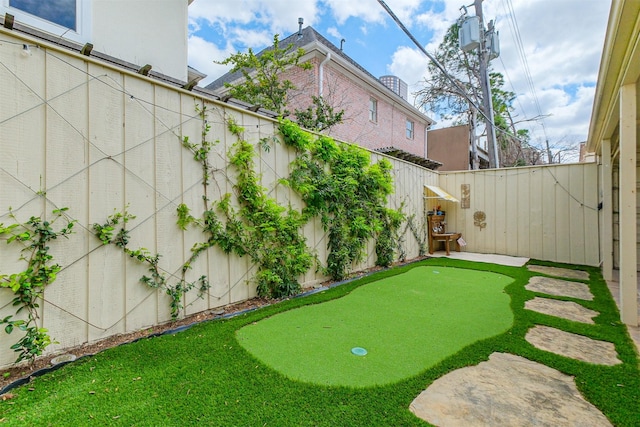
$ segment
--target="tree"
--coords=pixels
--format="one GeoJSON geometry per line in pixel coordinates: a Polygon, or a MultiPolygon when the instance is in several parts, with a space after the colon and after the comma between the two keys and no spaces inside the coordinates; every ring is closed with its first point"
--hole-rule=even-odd
{"type": "MultiPolygon", "coordinates": [[[[231,88],[229,94],[233,97],[275,112],[284,117],[290,114],[286,107],[289,101],[290,94],[298,89],[291,81],[282,77],[285,71],[294,66],[299,67],[304,70],[309,70],[314,67],[308,62],[301,62],[301,58],[306,52],[301,48],[294,50],[292,43],[285,47],[280,47],[279,34],[273,37],[273,46],[256,55],[251,48],[245,53],[237,53],[218,63],[225,65],[233,64],[230,73],[241,72],[245,80],[235,84],[225,82],[225,87],[231,88]]],[[[324,97],[311,96],[312,104],[305,110],[296,109],[294,113],[300,125],[310,130],[322,132],[343,121],[344,110],[337,111],[324,97]]]]}
{"type": "Polygon", "coordinates": [[[290,114],[286,109],[289,92],[297,88],[290,80],[280,78],[289,67],[296,66],[308,71],[313,66],[308,62],[300,62],[305,52],[301,47],[294,51],[292,43],[281,49],[278,33],[273,37],[273,46],[256,55],[251,48],[245,53],[237,53],[218,63],[224,65],[232,64],[231,73],[239,72],[244,76],[244,81],[235,84],[225,83],[226,87],[230,88],[229,94],[233,97],[275,112],[282,116],[290,114]]]}
{"type": "Polygon", "coordinates": [[[312,96],[313,106],[309,106],[306,110],[296,110],[294,114],[299,125],[307,129],[321,132],[328,129],[337,124],[342,122],[344,114],[344,110],[340,110],[339,112],[335,112],[334,107],[328,104],[323,97],[312,96]]]}
{"type": "Polygon", "coordinates": [[[470,55],[460,50],[458,46],[458,25],[454,24],[448,30],[434,55],[437,61],[443,66],[450,78],[446,77],[434,63],[430,62],[428,66],[429,76],[424,81],[424,88],[415,93],[417,101],[420,107],[441,114],[444,119],[453,121],[457,124],[469,123],[470,106],[467,97],[473,100],[476,105],[480,106],[482,98],[479,71],[479,57],[475,55],[470,55]]]}
{"type": "MultiPolygon", "coordinates": [[[[473,104],[482,108],[482,94],[480,82],[480,64],[478,52],[466,53],[459,48],[458,39],[458,24],[453,24],[446,33],[434,56],[447,72],[452,79],[446,77],[433,62],[428,65],[429,75],[424,82],[424,88],[415,93],[419,107],[441,114],[444,119],[451,120],[456,124],[469,124],[474,128],[478,114],[473,104]]],[[[490,72],[490,81],[498,147],[501,166],[515,166],[539,163],[540,156],[536,149],[530,146],[528,129],[517,129],[512,113],[515,94],[504,89],[504,77],[499,72],[490,72]]]]}

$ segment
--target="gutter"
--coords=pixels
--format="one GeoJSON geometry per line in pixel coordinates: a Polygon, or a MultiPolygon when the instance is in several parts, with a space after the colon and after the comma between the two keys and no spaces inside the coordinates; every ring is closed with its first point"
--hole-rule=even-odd
{"type": "Polygon", "coordinates": [[[323,81],[324,67],[325,63],[329,62],[331,58],[331,52],[327,52],[326,58],[319,64],[319,78],[318,91],[318,95],[321,99],[323,95],[323,81]]]}

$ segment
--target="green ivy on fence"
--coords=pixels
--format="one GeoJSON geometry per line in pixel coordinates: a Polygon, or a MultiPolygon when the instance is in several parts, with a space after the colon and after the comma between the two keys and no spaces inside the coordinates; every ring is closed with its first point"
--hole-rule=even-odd
{"type": "Polygon", "coordinates": [[[298,156],[292,164],[290,178],[284,181],[300,194],[306,204],[303,214],[308,218],[319,216],[323,227],[328,234],[328,253],[326,273],[335,280],[344,279],[354,263],[361,261],[365,254],[366,243],[373,237],[376,241],[377,265],[388,266],[393,262],[398,238],[398,230],[404,218],[401,212],[386,207],[387,198],[393,191],[390,163],[385,158],[372,165],[368,151],[354,145],[336,142],[331,138],[324,136],[316,138],[289,120],[281,120],[279,128],[286,144],[296,149],[298,156]]]}
{"type": "Polygon", "coordinates": [[[277,298],[296,294],[301,290],[298,278],[308,271],[315,258],[310,252],[301,231],[306,221],[302,214],[291,207],[285,208],[267,195],[267,191],[260,183],[260,177],[254,170],[254,148],[242,136],[244,130],[232,120],[228,120],[228,130],[239,139],[229,152],[230,162],[238,172],[237,182],[235,186],[237,200],[240,206],[239,210],[232,207],[229,193],[219,202],[219,208],[226,218],[227,224],[226,231],[231,247],[239,255],[247,254],[259,266],[256,276],[258,295],[277,298]]]}
{"type": "Polygon", "coordinates": [[[67,237],[72,231],[75,221],[69,219],[64,212],[69,208],[63,208],[52,211],[54,218],[50,221],[34,216],[24,223],[19,222],[11,211],[10,217],[16,222],[6,226],[0,222],[0,237],[6,240],[7,244],[18,244],[22,246],[20,259],[26,262],[26,267],[23,271],[9,275],[0,274],[0,288],[9,288],[15,296],[12,301],[12,305],[17,307],[16,316],[24,312],[23,319],[14,319],[12,314],[0,320],[0,324],[6,325],[4,329],[7,334],[11,334],[16,328],[24,332],[24,336],[10,348],[19,354],[16,363],[26,360],[32,363],[52,342],[47,329],[38,325],[39,318],[38,314],[39,302],[43,300],[45,288],[55,281],[61,266],[53,262],[53,257],[50,253],[50,242],[60,237],[67,237]],[[54,223],[62,218],[64,225],[57,231],[53,228],[54,223]]]}
{"type": "MultiPolygon", "coordinates": [[[[282,119],[279,128],[286,144],[297,150],[298,158],[290,164],[291,172],[289,178],[280,180],[299,193],[306,205],[302,212],[278,204],[260,184],[260,177],[254,170],[254,147],[243,138],[244,129],[231,118],[227,119],[227,128],[237,139],[229,153],[230,165],[237,170],[237,181],[234,187],[237,207],[232,204],[232,194],[226,194],[218,201],[209,201],[208,190],[214,171],[209,161],[210,152],[219,141],[208,141],[210,126],[207,121],[207,108],[195,106],[202,125],[200,142],[194,143],[186,136],[182,138],[182,146],[191,152],[195,161],[201,164],[202,172],[204,210],[201,218],[194,217],[186,203],[177,207],[177,226],[184,231],[191,226],[200,228],[207,239],[192,246],[190,256],[181,268],[177,283],[171,284],[159,265],[161,255],[144,248],[132,249],[128,247],[130,239],[128,223],[136,218],[128,211],[128,206],[121,212],[115,210],[103,224],[93,223],[94,234],[105,245],[115,245],[131,258],[148,266],[149,274],[142,277],[141,282],[152,288],[164,291],[170,298],[171,318],[176,321],[184,307],[183,299],[186,293],[197,287],[200,298],[211,288],[207,277],[203,275],[193,282],[186,281],[186,275],[200,255],[217,244],[224,252],[249,257],[259,267],[255,279],[259,296],[277,298],[296,294],[302,289],[298,280],[315,264],[320,263],[307,246],[302,230],[309,220],[318,216],[328,236],[329,253],[324,273],[335,279],[345,278],[354,264],[362,260],[367,242],[374,238],[376,243],[377,266],[389,266],[393,261],[397,249],[404,256],[399,244],[399,228],[404,219],[403,211],[386,208],[387,198],[392,192],[391,164],[385,158],[372,165],[367,151],[353,145],[338,143],[327,137],[315,137],[290,121],[282,119]],[[225,218],[224,224],[216,214],[216,209],[225,218]]],[[[51,240],[70,234],[75,222],[64,215],[66,208],[53,211],[55,218],[49,222],[33,216],[25,223],[17,222],[7,226],[0,224],[0,235],[10,243],[19,243],[23,246],[21,259],[28,263],[24,272],[0,276],[0,287],[11,289],[15,295],[13,306],[19,306],[16,314],[26,310],[26,319],[14,320],[12,315],[0,320],[9,335],[16,328],[25,332],[25,336],[10,348],[19,353],[18,362],[26,359],[32,361],[52,342],[46,329],[38,326],[38,301],[43,299],[44,288],[55,280],[61,266],[53,263],[48,244],[51,240]],[[60,218],[65,218],[66,224],[56,232],[51,225],[60,218]]],[[[262,138],[257,144],[268,151],[268,138],[262,138]]]]}

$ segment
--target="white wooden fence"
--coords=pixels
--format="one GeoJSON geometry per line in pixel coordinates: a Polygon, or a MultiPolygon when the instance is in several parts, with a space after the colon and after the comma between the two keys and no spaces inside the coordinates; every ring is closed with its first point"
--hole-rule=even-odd
{"type": "MultiPolygon", "coordinates": [[[[245,138],[256,146],[256,166],[269,193],[281,203],[301,208],[303,203],[295,193],[277,181],[287,177],[295,153],[282,144],[272,144],[269,152],[259,148],[258,140],[278,135],[274,121],[73,53],[42,45],[27,57],[21,55],[23,39],[3,30],[0,34],[0,223],[11,224],[10,211],[22,222],[33,216],[49,217],[53,208],[69,207],[68,214],[77,221],[74,234],[51,244],[51,253],[62,268],[56,281],[47,288],[39,315],[57,343],[49,348],[51,352],[162,323],[170,320],[169,297],[140,283],[148,268],[136,262],[112,245],[103,246],[92,230],[92,223],[103,223],[110,214],[126,209],[137,217],[130,224],[132,248],[144,247],[162,255],[160,266],[175,279],[195,242],[202,241],[202,233],[193,229],[182,232],[176,225],[176,206],[185,202],[197,216],[202,209],[202,171],[192,154],[181,145],[183,136],[199,141],[202,123],[195,109],[207,106],[208,139],[218,141],[209,157],[215,171],[208,195],[212,201],[233,190],[234,174],[227,164],[227,153],[237,138],[226,130],[225,120],[232,115],[245,130],[245,138]]],[[[423,185],[438,185],[460,198],[460,184],[470,184],[470,209],[445,204],[450,228],[462,232],[470,251],[525,256],[565,262],[598,265],[596,170],[594,164],[441,174],[392,158],[395,192],[388,203],[415,217],[415,226],[422,227],[424,215],[423,185]],[[474,227],[473,214],[477,209],[486,212],[486,228],[474,227]]],[[[255,268],[247,257],[228,256],[215,246],[199,259],[187,278],[191,280],[206,274],[212,287],[204,299],[188,293],[185,314],[191,314],[252,298],[256,288],[250,284],[255,268]]],[[[0,244],[0,274],[9,274],[25,269],[15,244],[0,244]]],[[[325,261],[327,239],[318,221],[303,229],[309,245],[325,261]]],[[[8,347],[19,339],[18,331],[9,336],[0,331],[0,368],[11,364],[16,356],[8,347]]],[[[0,319],[15,313],[10,290],[0,288],[0,319]]],[[[419,255],[419,243],[408,230],[402,244],[408,260],[419,255]]],[[[371,244],[368,257],[353,270],[374,266],[375,254],[371,244]]],[[[325,278],[311,271],[301,281],[309,286],[325,278]]],[[[372,161],[386,156],[372,152],[372,161]]]]}

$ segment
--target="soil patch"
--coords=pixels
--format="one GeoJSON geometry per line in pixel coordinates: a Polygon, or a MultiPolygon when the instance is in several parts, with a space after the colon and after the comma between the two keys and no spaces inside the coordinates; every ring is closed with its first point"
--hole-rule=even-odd
{"type": "Polygon", "coordinates": [[[84,356],[93,355],[110,348],[135,341],[144,338],[156,335],[185,326],[194,324],[232,314],[258,308],[278,302],[278,300],[271,300],[263,298],[255,298],[228,306],[207,310],[173,322],[169,322],[130,333],[115,335],[96,342],[84,344],[80,346],[65,349],[61,352],[54,353],[37,358],[32,365],[23,364],[0,370],[0,390],[16,381],[30,376],[42,369],[52,367],[51,360],[63,354],[73,355],[77,359],[84,356]]]}

